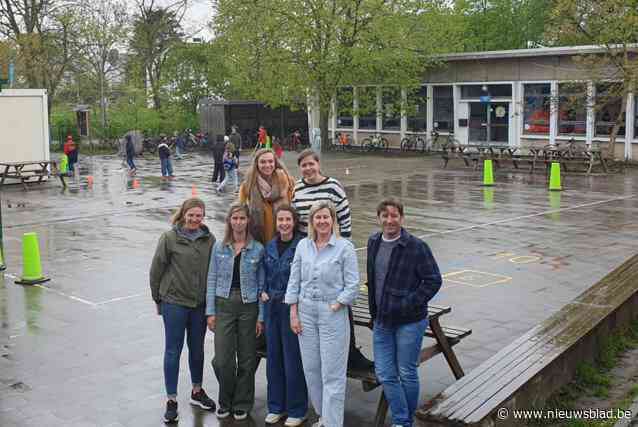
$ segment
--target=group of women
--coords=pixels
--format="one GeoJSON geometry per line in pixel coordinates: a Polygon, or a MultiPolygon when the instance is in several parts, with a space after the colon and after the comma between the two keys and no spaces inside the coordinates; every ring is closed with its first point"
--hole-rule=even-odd
{"type": "Polygon", "coordinates": [[[246,419],[254,404],[257,339],[265,333],[267,345],[268,414],[265,423],[274,424],[285,418],[285,427],[299,426],[305,422],[309,396],[320,418],[313,426],[339,427],[343,425],[347,364],[351,330],[347,309],[356,299],[359,286],[359,275],[354,245],[340,235],[350,236],[350,212],[345,192],[337,180],[321,175],[318,155],[311,151],[301,153],[298,162],[304,178],[296,183],[271,149],[261,149],[255,154],[252,166],[240,188],[238,202],[227,211],[224,239],[218,242],[203,223],[205,204],[198,198],[187,199],[172,219],[173,227],[161,236],[151,267],[150,277],[151,293],[165,324],[164,376],[167,395],[165,422],[178,421],[177,384],[180,357],[185,335],[187,339],[192,387],[190,403],[215,412],[219,418],[233,417],[237,420],[246,419]],[[214,332],[214,350],[213,368],[219,383],[218,408],[202,388],[205,327],[214,332]]]}

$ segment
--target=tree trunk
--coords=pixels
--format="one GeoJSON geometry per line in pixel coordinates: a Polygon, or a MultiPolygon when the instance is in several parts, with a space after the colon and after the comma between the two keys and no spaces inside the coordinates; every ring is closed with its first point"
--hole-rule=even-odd
{"type": "Polygon", "coordinates": [[[331,147],[329,147],[329,137],[328,130],[329,126],[330,110],[329,108],[321,107],[320,110],[320,118],[319,123],[320,121],[321,139],[321,153],[325,153],[329,151],[331,147]]]}
{"type": "Polygon", "coordinates": [[[624,125],[625,121],[624,119],[625,115],[628,95],[628,90],[624,90],[622,99],[621,104],[621,108],[613,126],[606,149],[604,155],[609,159],[615,159],[615,146],[616,140],[620,127],[624,125]]]}

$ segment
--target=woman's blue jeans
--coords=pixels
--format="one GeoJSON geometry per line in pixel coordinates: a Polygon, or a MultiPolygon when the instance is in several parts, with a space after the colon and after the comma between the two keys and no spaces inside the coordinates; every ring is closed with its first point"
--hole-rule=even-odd
{"type": "Polygon", "coordinates": [[[189,351],[189,363],[192,385],[201,385],[203,376],[204,350],[204,340],[206,332],[206,325],[205,306],[203,305],[193,308],[162,302],[161,307],[161,312],[164,322],[165,334],[164,372],[166,392],[168,397],[176,397],[179,373],[179,364],[185,335],[189,351]]]}
{"type": "Polygon", "coordinates": [[[423,337],[428,324],[427,318],[417,322],[391,327],[385,327],[375,322],[373,330],[373,345],[375,369],[378,378],[383,387],[383,391],[390,407],[392,418],[392,424],[404,427],[411,427],[419,398],[419,379],[418,374],[419,358],[423,337]]]}

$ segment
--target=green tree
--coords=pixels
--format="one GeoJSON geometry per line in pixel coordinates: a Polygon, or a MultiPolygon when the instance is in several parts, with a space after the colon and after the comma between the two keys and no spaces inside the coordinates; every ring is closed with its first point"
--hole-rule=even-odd
{"type": "Polygon", "coordinates": [[[165,66],[164,78],[166,90],[171,101],[181,106],[184,110],[193,114],[196,112],[198,103],[201,98],[211,95],[224,95],[228,89],[228,73],[225,67],[224,56],[219,44],[214,41],[210,43],[179,43],[169,50],[165,66]]]}
{"type": "Polygon", "coordinates": [[[554,0],[456,0],[455,5],[456,10],[464,18],[464,51],[483,51],[517,49],[526,48],[534,44],[542,44],[546,20],[550,12],[554,0]]]}
{"type": "Polygon", "coordinates": [[[588,70],[588,78],[596,84],[604,87],[604,91],[595,99],[588,99],[588,103],[596,108],[604,108],[606,103],[620,101],[620,107],[612,129],[606,150],[609,157],[614,157],[614,148],[619,129],[623,127],[628,94],[638,87],[638,62],[636,56],[636,43],[638,43],[638,0],[557,0],[551,13],[546,35],[547,40],[554,45],[595,45],[602,48],[602,53],[581,54],[577,59],[584,70],[588,70]]]}
{"type": "Polygon", "coordinates": [[[159,110],[161,106],[161,98],[163,75],[169,51],[172,47],[181,42],[183,35],[180,22],[182,15],[179,9],[170,6],[164,7],[156,5],[154,1],[138,0],[137,6],[138,10],[134,17],[133,24],[133,36],[130,42],[130,50],[134,55],[139,63],[144,85],[150,91],[155,109],[159,110]]]}
{"type": "Polygon", "coordinates": [[[264,101],[274,107],[282,105],[301,106],[308,102],[319,114],[319,121],[324,144],[327,137],[328,121],[331,102],[339,87],[360,84],[412,85],[419,82],[426,66],[432,63],[431,55],[457,49],[460,45],[460,37],[454,12],[445,0],[430,1],[412,0],[215,0],[214,7],[213,28],[224,48],[230,76],[230,84],[248,97],[264,101]]]}
{"type": "Polygon", "coordinates": [[[77,23],[72,12],[72,3],[64,0],[0,0],[0,35],[14,42],[18,51],[16,70],[18,77],[18,82],[24,82],[28,88],[46,88],[48,93],[49,113],[57,91],[64,78],[72,58],[74,37],[77,33],[77,23]]]}

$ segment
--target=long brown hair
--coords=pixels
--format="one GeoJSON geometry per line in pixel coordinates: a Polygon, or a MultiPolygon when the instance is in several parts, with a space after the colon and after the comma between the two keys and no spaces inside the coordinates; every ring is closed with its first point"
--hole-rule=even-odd
{"type": "Polygon", "coordinates": [[[247,190],[247,194],[250,194],[252,189],[256,184],[257,177],[259,173],[258,165],[258,161],[260,157],[268,153],[272,154],[275,161],[275,169],[273,172],[273,179],[277,179],[277,170],[282,170],[289,178],[290,175],[287,169],[283,163],[278,158],[273,150],[268,148],[263,148],[258,150],[255,154],[250,168],[247,174],[246,178],[247,190]]]}
{"type": "Polygon", "coordinates": [[[196,207],[200,207],[203,211],[204,216],[205,214],[205,204],[201,199],[193,197],[193,198],[186,199],[178,210],[171,218],[171,224],[176,225],[183,226],[186,212],[190,209],[196,207]]]}
{"type": "Polygon", "coordinates": [[[233,232],[231,222],[231,218],[233,214],[239,211],[243,211],[247,218],[248,218],[248,222],[246,230],[246,241],[248,242],[254,238],[250,232],[251,219],[250,218],[250,211],[248,205],[240,203],[233,203],[230,207],[225,220],[225,230],[223,242],[223,245],[227,245],[234,242],[233,232]]]}

